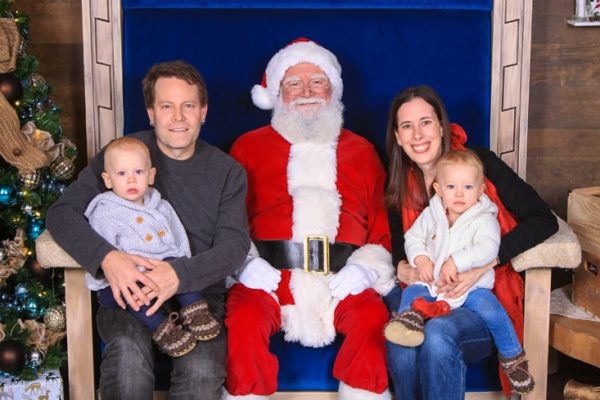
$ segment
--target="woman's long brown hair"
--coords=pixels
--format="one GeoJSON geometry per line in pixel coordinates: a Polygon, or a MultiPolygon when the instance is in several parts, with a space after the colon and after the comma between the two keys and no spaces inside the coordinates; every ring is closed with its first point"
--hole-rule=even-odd
{"type": "Polygon", "coordinates": [[[388,208],[400,214],[403,202],[409,201],[415,208],[423,208],[430,202],[422,171],[406,154],[398,144],[395,133],[398,128],[397,121],[397,112],[403,104],[417,98],[421,98],[432,106],[443,130],[442,150],[444,154],[449,149],[450,137],[449,124],[446,109],[442,100],[432,87],[424,85],[405,88],[392,101],[388,117],[386,137],[386,149],[389,162],[388,167],[388,183],[385,195],[385,203],[388,208]],[[417,187],[412,192],[408,194],[408,172],[413,169],[417,182],[417,187]]]}

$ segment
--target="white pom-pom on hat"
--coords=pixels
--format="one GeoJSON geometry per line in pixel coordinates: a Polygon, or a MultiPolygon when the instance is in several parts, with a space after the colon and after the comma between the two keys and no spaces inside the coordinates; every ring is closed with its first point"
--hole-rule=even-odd
{"type": "Polygon", "coordinates": [[[322,69],[330,81],[332,86],[332,95],[334,98],[341,99],[343,89],[343,85],[341,77],[341,67],[335,55],[330,51],[310,40],[305,38],[299,38],[280,50],[272,57],[267,66],[261,85],[254,85],[251,91],[253,103],[258,107],[264,110],[268,110],[272,109],[279,94],[281,80],[289,68],[300,63],[310,63],[315,65],[322,69]]]}

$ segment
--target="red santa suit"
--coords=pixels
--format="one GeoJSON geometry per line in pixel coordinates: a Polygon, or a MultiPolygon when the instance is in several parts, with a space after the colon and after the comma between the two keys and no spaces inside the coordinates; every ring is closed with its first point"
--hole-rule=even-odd
{"type": "Polygon", "coordinates": [[[380,297],[394,287],[394,270],[391,263],[389,230],[383,199],[385,174],[374,148],[367,140],[343,128],[339,136],[327,142],[302,141],[292,145],[269,125],[241,136],[232,146],[231,155],[245,167],[248,179],[247,209],[252,239],[257,240],[289,240],[302,243],[306,235],[327,235],[330,241],[358,246],[345,264],[357,264],[375,271],[378,277],[373,286],[357,295],[350,295],[340,301],[332,297],[328,287],[328,277],[299,269],[283,270],[278,290],[273,294],[236,284],[230,290],[227,306],[228,352],[226,388],[230,395],[271,395],[277,388],[278,361],[268,350],[270,336],[283,329],[287,341],[297,341],[306,346],[319,347],[332,343],[337,332],[346,336],[335,362],[333,374],[340,382],[340,399],[389,399],[384,338],[381,331],[389,315],[380,297]]]}

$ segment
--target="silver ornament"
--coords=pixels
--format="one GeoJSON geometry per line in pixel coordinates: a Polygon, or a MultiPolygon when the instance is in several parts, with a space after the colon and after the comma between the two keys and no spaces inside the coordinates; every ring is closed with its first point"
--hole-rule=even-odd
{"type": "Polygon", "coordinates": [[[32,365],[32,366],[37,367],[43,362],[44,358],[44,353],[36,349],[30,349],[26,354],[26,363],[32,365]]]}
{"type": "Polygon", "coordinates": [[[50,169],[53,175],[57,177],[59,180],[66,181],[72,178],[76,169],[72,160],[68,158],[60,155],[57,159],[50,164],[50,169]]]}
{"type": "Polygon", "coordinates": [[[41,174],[36,171],[29,173],[24,173],[20,172],[19,175],[19,180],[23,188],[30,189],[34,189],[39,186],[39,185],[41,181],[41,174]]]}
{"type": "Polygon", "coordinates": [[[44,322],[47,327],[52,330],[60,332],[65,330],[66,326],[66,322],[65,311],[63,307],[59,306],[54,306],[56,307],[49,308],[44,316],[44,322]]]}
{"type": "Polygon", "coordinates": [[[28,79],[29,80],[29,84],[34,87],[39,86],[45,86],[46,82],[45,78],[41,75],[37,73],[32,73],[28,79]]]}
{"type": "Polygon", "coordinates": [[[22,209],[23,213],[29,216],[32,216],[33,214],[33,207],[31,204],[27,204],[25,202],[21,207],[21,211],[22,209]]]}

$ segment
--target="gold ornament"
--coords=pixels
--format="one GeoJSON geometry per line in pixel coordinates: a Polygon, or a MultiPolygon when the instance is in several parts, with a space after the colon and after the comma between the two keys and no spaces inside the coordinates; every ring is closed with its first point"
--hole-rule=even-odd
{"type": "Polygon", "coordinates": [[[58,179],[62,181],[66,181],[72,178],[75,171],[75,167],[72,159],[68,158],[64,156],[60,156],[50,164],[50,169],[53,175],[55,175],[58,179]]]}
{"type": "Polygon", "coordinates": [[[40,185],[41,179],[41,174],[36,171],[31,172],[19,172],[19,180],[21,183],[23,188],[28,189],[34,189],[40,185]]]}
{"type": "Polygon", "coordinates": [[[48,309],[44,317],[44,322],[48,328],[54,331],[64,331],[66,327],[66,322],[65,311],[62,306],[57,306],[48,309]]]}

